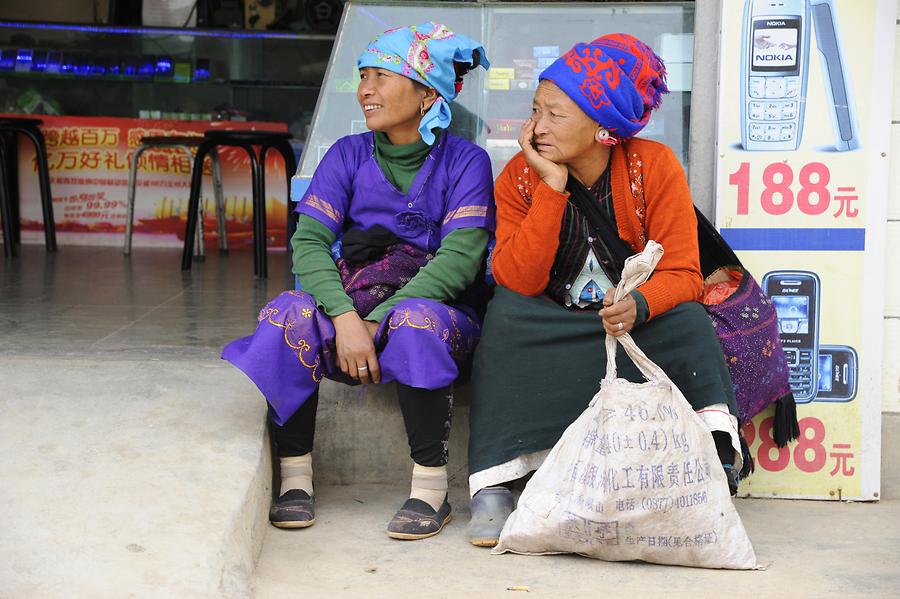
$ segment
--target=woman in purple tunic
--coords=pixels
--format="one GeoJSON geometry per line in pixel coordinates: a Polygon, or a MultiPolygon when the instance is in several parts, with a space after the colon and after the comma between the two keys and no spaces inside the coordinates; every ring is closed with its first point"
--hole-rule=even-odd
{"type": "Polygon", "coordinates": [[[300,224],[292,241],[295,271],[303,291],[286,291],[261,310],[255,334],[227,344],[222,356],[250,376],[269,402],[269,431],[280,459],[282,491],[270,510],[270,523],[281,528],[302,528],[315,523],[311,457],[319,383],[325,377],[353,384],[395,381],[414,463],[410,496],[388,525],[388,535],[400,539],[420,539],[437,534],[450,519],[446,468],[453,383],[471,356],[480,334],[480,318],[466,298],[479,275],[494,219],[491,166],[486,152],[472,143],[444,131],[452,119],[449,105],[461,88],[463,74],[477,66],[489,67],[481,45],[434,22],[391,30],[373,39],[358,61],[360,80],[357,96],[370,132],[342,137],[326,152],[297,208],[300,224]],[[342,255],[335,263],[329,250],[337,239],[342,243],[342,255]]]}

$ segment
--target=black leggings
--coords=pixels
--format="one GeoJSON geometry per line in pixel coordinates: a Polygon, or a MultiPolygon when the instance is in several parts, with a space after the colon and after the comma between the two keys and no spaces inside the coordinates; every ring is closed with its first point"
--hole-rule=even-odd
{"type": "MultiPolygon", "coordinates": [[[[397,384],[397,393],[410,447],[410,457],[419,465],[431,467],[446,465],[448,457],[448,446],[453,398],[453,386],[432,390],[428,390],[397,384]]],[[[274,423],[270,408],[268,422],[270,435],[279,457],[302,456],[312,451],[315,432],[315,421],[318,402],[318,389],[282,427],[274,423]]]]}
{"type": "Polygon", "coordinates": [[[730,435],[725,432],[716,430],[718,431],[712,431],[712,436],[714,440],[718,456],[722,465],[728,465],[733,466],[735,462],[735,454],[730,435]]]}

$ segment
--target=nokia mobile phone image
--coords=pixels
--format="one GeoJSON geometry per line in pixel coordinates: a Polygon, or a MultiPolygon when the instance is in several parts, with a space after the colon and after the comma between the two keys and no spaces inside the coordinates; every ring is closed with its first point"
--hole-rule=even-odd
{"type": "Polygon", "coordinates": [[[839,151],[853,150],[859,148],[859,133],[855,107],[849,83],[849,72],[840,37],[833,0],[809,0],[812,20],[816,36],[816,40],[821,60],[823,80],[835,137],[835,148],[839,151]]]}
{"type": "Polygon", "coordinates": [[[773,271],[766,274],[763,280],[763,288],[774,304],[777,314],[780,337],[790,369],[790,385],[796,401],[804,403],[813,400],[818,390],[818,316],[820,300],[820,281],[815,273],[804,271],[773,271]]]}
{"type": "Polygon", "coordinates": [[[843,402],[852,401],[855,397],[857,392],[858,370],[858,357],[856,351],[851,347],[843,345],[820,345],[819,350],[818,365],[819,377],[816,401],[828,401],[843,402]]]}
{"type": "Polygon", "coordinates": [[[744,11],[741,80],[741,139],[744,150],[796,150],[801,141],[807,83],[809,50],[809,5],[807,0],[747,0],[744,11]]]}

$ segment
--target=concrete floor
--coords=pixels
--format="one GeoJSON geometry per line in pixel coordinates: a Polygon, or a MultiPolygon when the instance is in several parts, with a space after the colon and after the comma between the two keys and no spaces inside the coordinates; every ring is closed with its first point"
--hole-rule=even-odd
{"type": "Polygon", "coordinates": [[[557,597],[656,592],[678,595],[900,596],[900,418],[890,414],[884,425],[883,501],[875,505],[738,499],[738,506],[761,560],[772,565],[763,572],[720,572],[636,564],[609,564],[578,557],[493,556],[466,543],[465,434],[467,420],[466,389],[455,411],[451,453],[452,501],[456,518],[437,538],[403,544],[386,538],[384,526],[407,493],[409,462],[402,441],[402,425],[390,388],[323,387],[316,460],[320,521],[309,530],[285,532],[266,525],[270,468],[263,427],[264,406],[256,388],[217,356],[223,343],[252,331],[259,306],[292,283],[285,254],[270,254],[270,280],[254,281],[250,254],[211,255],[190,274],[179,272],[179,251],[139,249],[128,259],[116,248],[64,248],[49,257],[39,246],[25,246],[17,260],[0,262],[0,456],[0,598],[85,597],[443,597],[516,595],[507,587],[526,586],[536,595],[557,597]]]}
{"type": "Polygon", "coordinates": [[[136,249],[129,259],[117,248],[62,247],[56,255],[47,255],[41,247],[23,246],[19,259],[0,262],[0,456],[0,597],[245,597],[264,534],[271,485],[269,452],[265,450],[264,405],[252,383],[217,357],[223,343],[252,331],[259,306],[290,284],[285,254],[270,256],[270,281],[254,281],[250,254],[245,252],[222,258],[215,254],[188,274],[181,274],[178,251],[136,249]]]}
{"type": "Polygon", "coordinates": [[[237,252],[221,258],[213,248],[205,262],[196,262],[191,273],[180,272],[180,250],[135,249],[130,257],[124,256],[118,248],[62,247],[57,254],[46,254],[40,246],[22,246],[20,258],[0,262],[0,355],[89,356],[127,355],[166,358],[216,358],[224,343],[252,332],[258,310],[267,300],[292,284],[287,254],[269,254],[269,280],[254,280],[250,252],[237,252]]]}
{"type": "Polygon", "coordinates": [[[263,406],[252,401],[253,385],[226,365],[208,360],[23,357],[0,357],[0,456],[0,598],[73,597],[244,597],[263,539],[270,484],[268,452],[264,452],[263,406]]]}
{"type": "Polygon", "coordinates": [[[752,499],[737,499],[736,504],[760,561],[767,568],[762,571],[721,571],[636,563],[608,563],[576,556],[552,556],[490,555],[489,550],[468,545],[464,532],[469,516],[466,490],[456,488],[450,498],[456,518],[436,537],[407,543],[388,538],[383,529],[404,498],[404,488],[357,485],[318,488],[317,523],[309,529],[286,531],[269,527],[253,582],[253,596],[257,599],[279,599],[291,596],[318,597],[462,598],[469,597],[653,597],[855,597],[884,598],[900,596],[900,499],[887,499],[875,504],[752,499]],[[525,586],[527,593],[507,589],[525,586]]]}

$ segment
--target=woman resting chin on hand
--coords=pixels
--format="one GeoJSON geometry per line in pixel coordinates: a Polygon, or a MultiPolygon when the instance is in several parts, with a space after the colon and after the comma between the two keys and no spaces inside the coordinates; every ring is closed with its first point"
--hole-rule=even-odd
{"type": "MultiPolygon", "coordinates": [[[[729,373],[710,320],[698,300],[702,285],[697,239],[697,223],[684,172],[670,148],[660,143],[635,137],[667,91],[663,62],[645,44],[628,34],[611,34],[576,46],[541,73],[531,115],[520,130],[521,151],[507,165],[494,184],[498,221],[492,267],[498,286],[489,305],[474,362],[469,454],[472,521],[468,535],[473,545],[496,545],[504,521],[514,507],[510,490],[537,468],[568,426],[584,411],[596,391],[606,365],[605,336],[631,334],[639,347],[669,375],[695,409],[708,424],[734,489],[741,460],[735,400],[729,373]],[[666,250],[650,279],[618,302],[611,301],[626,258],[643,250],[650,238],[666,250]],[[632,192],[632,174],[643,189],[644,204],[632,192]],[[596,104],[598,92],[607,100],[596,104]]],[[[617,355],[618,376],[637,382],[645,379],[622,351],[617,355]]]]}

